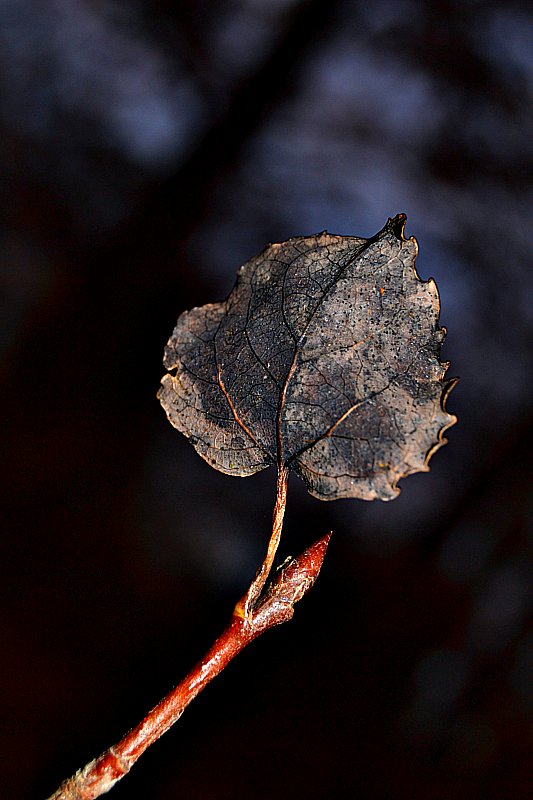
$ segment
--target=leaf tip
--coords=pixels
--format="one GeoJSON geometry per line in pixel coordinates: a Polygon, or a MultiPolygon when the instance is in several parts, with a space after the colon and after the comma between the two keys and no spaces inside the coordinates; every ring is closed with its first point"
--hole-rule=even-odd
{"type": "Polygon", "coordinates": [[[397,239],[401,241],[407,241],[404,235],[404,231],[407,219],[407,215],[403,212],[398,214],[394,217],[388,219],[387,226],[392,232],[397,239]]]}

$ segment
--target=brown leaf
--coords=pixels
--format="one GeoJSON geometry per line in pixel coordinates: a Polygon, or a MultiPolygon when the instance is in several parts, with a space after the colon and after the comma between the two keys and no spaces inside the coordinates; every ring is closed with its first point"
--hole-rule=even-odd
{"type": "Polygon", "coordinates": [[[304,479],[311,494],[323,500],[347,497],[391,499],[398,494],[397,481],[410,473],[428,470],[429,457],[443,442],[442,433],[456,421],[444,408],[445,397],[454,383],[443,380],[448,365],[438,360],[446,329],[438,327],[439,299],[435,281],[422,282],[415,271],[416,239],[404,239],[405,215],[399,214],[371,239],[337,236],[324,233],[273,244],[240,268],[234,289],[225,302],[203,306],[182,314],[165,350],[164,367],[177,373],[164,375],[159,396],[171,423],[188,437],[200,455],[214,467],[228,474],[248,476],[272,464],[291,467],[304,479]]]}

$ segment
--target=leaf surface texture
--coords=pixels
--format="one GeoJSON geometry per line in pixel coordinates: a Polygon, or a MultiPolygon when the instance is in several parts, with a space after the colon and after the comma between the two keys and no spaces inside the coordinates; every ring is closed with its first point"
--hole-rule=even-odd
{"type": "Polygon", "coordinates": [[[293,468],[304,480],[311,494],[323,500],[345,497],[392,499],[398,493],[397,482],[410,473],[427,470],[430,455],[444,442],[442,433],[456,421],[443,407],[452,382],[445,381],[446,364],[438,359],[446,330],[439,327],[439,296],[434,280],[420,281],[413,264],[418,251],[415,238],[404,239],[405,215],[398,215],[371,239],[330,235],[326,232],[270,245],[239,270],[235,287],[225,302],[198,307],[181,315],[166,348],[164,362],[169,373],[163,377],[159,397],[172,424],[189,438],[199,454],[212,466],[230,475],[248,476],[273,464],[293,468]]]}

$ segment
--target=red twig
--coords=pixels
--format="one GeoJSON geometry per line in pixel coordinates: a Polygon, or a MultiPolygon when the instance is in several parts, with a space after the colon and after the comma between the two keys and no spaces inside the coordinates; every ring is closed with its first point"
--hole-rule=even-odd
{"type": "Polygon", "coordinates": [[[210,681],[248,644],[268,629],[291,619],[294,613],[294,605],[313,585],[320,571],[330,538],[330,533],[318,541],[278,572],[262,597],[260,595],[270,571],[279,540],[286,498],[287,474],[282,470],[278,480],[278,490],[273,522],[273,530],[266,558],[245,596],[237,605],[231,622],[206,655],[172,691],[150,711],[138,726],[125,735],[123,739],[64,782],[48,800],[93,800],[108,791],[128,772],[144,751],[174,724],[189,704],[210,681]]]}

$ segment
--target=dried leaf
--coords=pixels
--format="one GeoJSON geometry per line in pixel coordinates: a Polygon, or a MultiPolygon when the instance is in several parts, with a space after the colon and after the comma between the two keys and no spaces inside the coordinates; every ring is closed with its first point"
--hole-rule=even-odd
{"type": "Polygon", "coordinates": [[[421,281],[414,268],[417,240],[404,238],[405,215],[399,214],[371,239],[337,236],[323,233],[271,245],[240,269],[234,289],[225,302],[203,306],[181,315],[165,350],[164,367],[176,373],[164,375],[159,396],[171,423],[189,438],[199,454],[212,466],[230,475],[248,476],[273,464],[292,468],[304,479],[311,494],[323,500],[347,497],[391,499],[398,494],[397,481],[410,473],[428,470],[429,457],[444,442],[443,433],[456,419],[444,410],[445,397],[454,383],[443,380],[448,365],[438,360],[446,329],[439,327],[439,296],[434,280],[421,281]]]}

